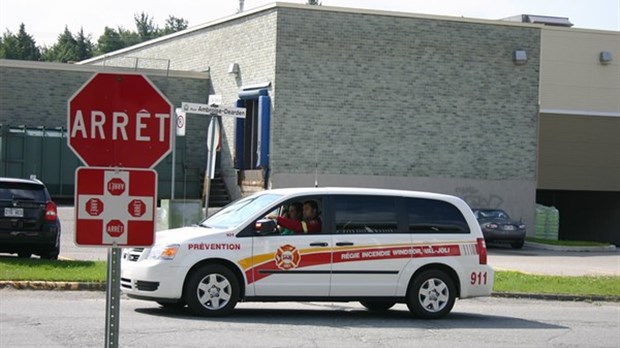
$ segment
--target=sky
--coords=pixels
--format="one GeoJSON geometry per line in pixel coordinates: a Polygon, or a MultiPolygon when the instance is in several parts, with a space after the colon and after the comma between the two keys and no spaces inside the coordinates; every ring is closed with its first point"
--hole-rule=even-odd
{"type": "MultiPolygon", "coordinates": [[[[172,1],[150,0],[111,0],[99,1],[77,0],[0,0],[0,30],[4,33],[8,30],[14,33],[18,31],[20,23],[24,23],[28,33],[33,36],[38,46],[51,46],[67,25],[71,32],[76,33],[82,28],[96,42],[106,26],[114,28],[121,27],[135,31],[134,15],[143,11],[151,16],[159,27],[163,28],[166,18],[170,15],[188,20],[190,27],[202,24],[235,14],[239,6],[239,0],[180,0],[172,1]]],[[[521,14],[531,14],[566,17],[578,28],[598,29],[620,31],[620,0],[428,0],[322,0],[323,6],[349,7],[426,14],[486,19],[498,19],[521,14]]],[[[245,0],[244,9],[248,10],[274,2],[273,0],[245,0]]],[[[286,0],[292,3],[306,3],[306,0],[286,0]]]]}

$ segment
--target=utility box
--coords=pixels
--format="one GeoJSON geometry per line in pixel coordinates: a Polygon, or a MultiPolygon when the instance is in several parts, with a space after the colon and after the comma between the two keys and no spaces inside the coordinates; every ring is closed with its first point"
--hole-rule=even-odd
{"type": "Polygon", "coordinates": [[[204,218],[201,200],[189,200],[177,199],[173,200],[167,199],[162,199],[160,209],[158,210],[157,225],[157,229],[158,231],[194,225],[199,223],[204,218]]]}

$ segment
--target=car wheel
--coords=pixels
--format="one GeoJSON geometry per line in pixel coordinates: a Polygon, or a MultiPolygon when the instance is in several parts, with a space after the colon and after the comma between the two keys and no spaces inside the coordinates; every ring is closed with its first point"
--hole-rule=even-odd
{"type": "Polygon", "coordinates": [[[427,270],[418,275],[410,285],[407,297],[407,305],[409,309],[416,317],[428,319],[437,319],[443,317],[449,313],[454,305],[456,296],[455,286],[452,279],[445,272],[438,270],[427,270]]]}
{"type": "Polygon", "coordinates": [[[519,249],[523,248],[524,244],[524,240],[522,239],[523,240],[519,240],[511,242],[511,247],[515,249],[519,249]]]}
{"type": "Polygon", "coordinates": [[[53,260],[57,260],[59,255],[59,250],[57,249],[53,250],[51,250],[43,253],[41,254],[40,255],[42,259],[53,260]]]}
{"type": "Polygon", "coordinates": [[[230,314],[234,308],[239,298],[239,285],[236,275],[228,268],[221,265],[208,265],[199,269],[191,274],[184,293],[185,301],[190,309],[195,313],[202,316],[224,316],[230,314]]]}
{"type": "Polygon", "coordinates": [[[392,301],[360,301],[361,305],[367,308],[368,310],[373,311],[386,311],[388,310],[395,305],[396,302],[392,301]]]}
{"type": "Polygon", "coordinates": [[[32,255],[32,253],[30,252],[19,252],[18,255],[19,258],[30,258],[32,255]]]}

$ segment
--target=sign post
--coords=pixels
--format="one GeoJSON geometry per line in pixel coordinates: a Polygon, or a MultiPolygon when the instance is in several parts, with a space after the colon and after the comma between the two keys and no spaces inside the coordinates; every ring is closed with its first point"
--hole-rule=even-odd
{"type": "Polygon", "coordinates": [[[219,117],[223,117],[246,118],[246,109],[237,107],[229,108],[221,107],[212,103],[221,104],[221,96],[213,95],[209,96],[210,104],[189,103],[185,102],[182,103],[182,111],[186,114],[190,113],[211,116],[207,133],[207,160],[203,185],[203,192],[205,216],[208,216],[208,206],[209,198],[210,180],[214,178],[216,161],[216,154],[220,145],[220,137],[219,117]]]}
{"type": "Polygon", "coordinates": [[[170,152],[175,123],[171,104],[145,76],[134,74],[97,73],[68,100],[68,145],[87,167],[76,169],[75,222],[76,245],[81,246],[92,246],[108,247],[105,347],[119,347],[121,247],[134,246],[150,246],[154,243],[155,215],[157,196],[157,173],[151,169],[170,152]]]}

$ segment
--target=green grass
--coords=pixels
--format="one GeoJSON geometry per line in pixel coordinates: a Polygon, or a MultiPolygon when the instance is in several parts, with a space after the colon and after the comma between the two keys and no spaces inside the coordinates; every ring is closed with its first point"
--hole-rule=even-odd
{"type": "Polygon", "coordinates": [[[107,263],[103,261],[74,261],[58,260],[24,259],[8,257],[0,258],[0,280],[27,281],[25,280],[42,281],[57,281],[80,282],[105,282],[107,271],[107,263]]]}
{"type": "Polygon", "coordinates": [[[527,274],[514,271],[498,271],[495,275],[494,291],[499,292],[515,292],[545,294],[591,295],[620,297],[620,277],[616,276],[560,276],[527,274]]]}
{"type": "Polygon", "coordinates": [[[604,243],[588,241],[579,241],[557,240],[542,239],[540,238],[526,237],[526,241],[544,244],[562,246],[609,246],[609,243],[604,243]]]}
{"type": "MultiPolygon", "coordinates": [[[[513,292],[543,294],[558,294],[620,297],[620,277],[616,276],[558,276],[526,274],[514,271],[497,271],[495,275],[494,292],[513,292]]],[[[106,282],[107,265],[105,261],[71,261],[61,260],[55,261],[36,259],[23,259],[8,257],[0,258],[0,280],[27,281],[59,281],[82,282],[106,282]]]]}

